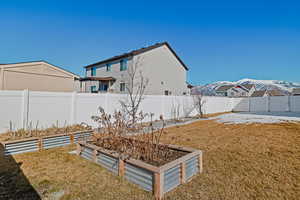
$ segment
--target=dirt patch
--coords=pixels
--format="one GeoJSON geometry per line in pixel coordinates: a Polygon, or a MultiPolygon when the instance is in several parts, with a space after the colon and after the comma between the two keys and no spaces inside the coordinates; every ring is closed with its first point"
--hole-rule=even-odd
{"type": "Polygon", "coordinates": [[[177,159],[189,153],[189,152],[182,151],[169,148],[167,145],[159,145],[151,144],[131,138],[124,138],[120,137],[118,138],[105,138],[99,139],[92,143],[97,146],[110,151],[117,152],[121,152],[121,156],[125,158],[131,158],[142,161],[149,164],[156,166],[161,166],[177,159]],[[145,156],[146,154],[150,154],[150,156],[145,156]],[[151,152],[148,151],[151,150],[151,152]]]}

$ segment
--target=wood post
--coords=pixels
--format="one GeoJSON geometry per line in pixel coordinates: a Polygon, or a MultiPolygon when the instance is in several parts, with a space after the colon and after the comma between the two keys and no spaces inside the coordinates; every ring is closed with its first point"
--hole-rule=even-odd
{"type": "Polygon", "coordinates": [[[156,173],[158,172],[154,173],[154,186],[153,190],[154,194],[156,200],[161,200],[163,195],[163,179],[161,175],[163,174],[159,173],[156,173]]]}
{"type": "Polygon", "coordinates": [[[203,171],[203,162],[202,151],[199,155],[199,159],[198,157],[199,161],[198,159],[199,165],[198,163],[199,167],[198,165],[199,169],[199,173],[202,173],[203,171]]]}
{"type": "Polygon", "coordinates": [[[43,140],[44,139],[40,138],[38,140],[38,150],[41,151],[43,150],[43,140]]]}
{"type": "Polygon", "coordinates": [[[98,151],[95,149],[94,148],[93,155],[93,162],[97,162],[97,157],[98,151]]]}
{"type": "Polygon", "coordinates": [[[185,183],[186,181],[186,167],[185,162],[182,162],[180,165],[180,173],[181,171],[180,176],[180,180],[181,184],[185,183]]]}
{"type": "Polygon", "coordinates": [[[119,167],[118,171],[119,169],[118,174],[120,176],[124,176],[125,170],[125,164],[123,160],[121,159],[119,159],[119,165],[118,169],[119,167]]]}
{"type": "Polygon", "coordinates": [[[80,155],[81,151],[81,146],[78,142],[77,144],[76,149],[77,153],[76,151],[77,155],[80,155]]]}
{"type": "Polygon", "coordinates": [[[74,144],[74,135],[72,133],[70,136],[70,143],[73,144],[74,144]]]}

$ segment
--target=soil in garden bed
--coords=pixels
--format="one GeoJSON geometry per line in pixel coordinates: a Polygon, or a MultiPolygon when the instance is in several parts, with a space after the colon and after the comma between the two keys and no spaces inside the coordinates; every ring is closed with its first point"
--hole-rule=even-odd
{"type": "Polygon", "coordinates": [[[102,138],[95,141],[91,143],[95,145],[109,151],[119,153],[123,158],[127,159],[132,158],[138,160],[140,160],[144,162],[158,167],[168,163],[177,159],[189,153],[189,152],[179,150],[168,147],[168,145],[158,144],[158,145],[148,142],[138,140],[131,138],[117,137],[113,138],[107,137],[109,138],[102,138]]]}
{"type": "Polygon", "coordinates": [[[65,134],[78,131],[90,130],[92,129],[88,126],[80,124],[75,125],[59,128],[54,126],[50,128],[44,129],[35,129],[27,130],[21,129],[17,131],[11,131],[1,134],[0,132],[0,142],[3,141],[9,141],[21,139],[34,137],[49,136],[59,134],[65,134]]]}

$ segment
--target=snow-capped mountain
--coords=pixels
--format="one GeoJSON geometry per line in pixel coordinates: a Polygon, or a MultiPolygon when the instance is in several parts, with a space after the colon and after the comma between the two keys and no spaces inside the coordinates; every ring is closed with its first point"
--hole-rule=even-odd
{"type": "Polygon", "coordinates": [[[242,79],[240,80],[235,82],[227,81],[220,81],[205,85],[201,86],[197,86],[192,89],[192,94],[200,94],[204,95],[213,96],[215,95],[215,91],[219,86],[226,85],[239,85],[250,84],[254,84],[256,88],[256,90],[279,90],[287,94],[291,92],[293,88],[297,88],[300,87],[300,83],[295,83],[286,81],[272,80],[264,80],[246,79],[242,79]]]}

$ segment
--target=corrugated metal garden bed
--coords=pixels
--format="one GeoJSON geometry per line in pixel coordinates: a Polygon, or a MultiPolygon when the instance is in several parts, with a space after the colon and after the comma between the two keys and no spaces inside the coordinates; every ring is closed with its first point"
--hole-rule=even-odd
{"type": "Polygon", "coordinates": [[[92,141],[81,141],[77,143],[77,154],[86,159],[96,163],[107,169],[118,176],[124,176],[129,181],[140,186],[141,188],[154,194],[156,199],[161,199],[164,194],[172,190],[181,184],[183,184],[191,180],[191,178],[197,174],[202,172],[202,151],[190,148],[176,146],[174,145],[168,145],[168,147],[174,150],[186,152],[186,154],[179,158],[161,166],[154,166],[142,161],[130,158],[128,159],[123,159],[119,154],[104,149],[98,146],[94,145],[92,141]]]}
{"type": "Polygon", "coordinates": [[[93,130],[86,130],[84,131],[80,131],[69,133],[63,134],[59,134],[48,136],[38,137],[34,137],[23,139],[10,141],[2,142],[1,143],[4,149],[4,154],[7,155],[11,155],[23,153],[28,152],[40,151],[40,150],[52,148],[59,147],[71,144],[75,144],[82,140],[86,140],[90,138],[93,134],[93,130]]]}

